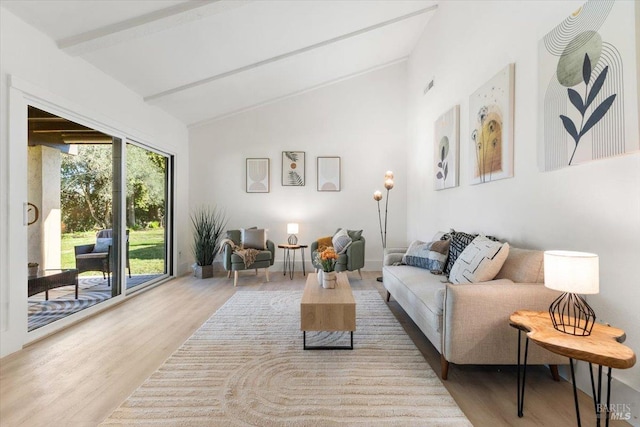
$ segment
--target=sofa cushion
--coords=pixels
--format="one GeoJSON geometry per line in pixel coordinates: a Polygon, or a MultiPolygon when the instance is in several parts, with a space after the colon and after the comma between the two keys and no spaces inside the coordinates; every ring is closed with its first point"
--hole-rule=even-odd
{"type": "Polygon", "coordinates": [[[544,252],[540,250],[532,250],[516,248],[512,247],[501,269],[498,273],[495,278],[498,279],[506,278],[511,280],[516,283],[544,283],[544,261],[543,256],[544,252]]]}
{"type": "Polygon", "coordinates": [[[341,254],[345,253],[347,249],[352,242],[352,240],[348,233],[346,229],[341,229],[332,237],[332,242],[336,253],[341,254]]]}
{"type": "Polygon", "coordinates": [[[97,253],[105,253],[109,251],[109,246],[113,245],[112,244],[112,238],[107,238],[99,237],[96,239],[96,243],[92,252],[97,253]]]}
{"type": "Polygon", "coordinates": [[[347,232],[352,241],[357,241],[361,239],[363,230],[347,230],[347,232]]]}
{"type": "MultiPolygon", "coordinates": [[[[255,259],[254,264],[263,261],[270,261],[272,255],[270,251],[266,250],[263,250],[256,254],[256,258],[255,259]]],[[[231,256],[231,262],[235,264],[236,263],[240,263],[244,264],[244,262],[243,258],[238,255],[234,253],[231,256]]]]}
{"type": "Polygon", "coordinates": [[[478,236],[468,245],[460,255],[453,266],[448,279],[454,284],[483,282],[493,279],[499,271],[507,258],[509,251],[509,244],[493,241],[484,236],[478,236]]]}
{"type": "Polygon", "coordinates": [[[451,230],[450,234],[449,232],[451,242],[450,243],[449,257],[445,268],[443,272],[447,276],[449,275],[454,264],[457,259],[466,247],[473,241],[476,236],[468,233],[460,232],[456,232],[455,230],[451,230]]]}
{"type": "Polygon", "coordinates": [[[242,248],[251,248],[261,250],[267,249],[266,248],[267,233],[265,229],[242,229],[242,248]]]}
{"type": "Polygon", "coordinates": [[[412,316],[420,316],[432,329],[440,331],[444,304],[444,290],[446,286],[446,277],[432,274],[427,270],[416,267],[404,265],[398,266],[387,266],[383,268],[384,285],[391,293],[398,302],[402,301],[403,309],[412,316]],[[408,303],[412,307],[407,307],[408,303]]]}
{"type": "Polygon", "coordinates": [[[429,270],[435,274],[441,274],[444,269],[449,251],[450,240],[439,240],[431,242],[424,242],[417,240],[412,242],[402,259],[404,264],[429,270]]]}

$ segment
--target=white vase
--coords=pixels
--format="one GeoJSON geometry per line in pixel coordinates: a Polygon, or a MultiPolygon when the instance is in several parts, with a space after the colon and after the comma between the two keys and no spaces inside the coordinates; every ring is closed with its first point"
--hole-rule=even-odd
{"type": "Polygon", "coordinates": [[[322,285],[323,281],[323,270],[321,269],[319,269],[317,273],[317,278],[319,286],[320,285],[322,285]]]}
{"type": "Polygon", "coordinates": [[[330,289],[334,289],[336,286],[336,273],[337,272],[334,271],[330,272],[323,272],[323,277],[322,284],[323,288],[330,289]]]}

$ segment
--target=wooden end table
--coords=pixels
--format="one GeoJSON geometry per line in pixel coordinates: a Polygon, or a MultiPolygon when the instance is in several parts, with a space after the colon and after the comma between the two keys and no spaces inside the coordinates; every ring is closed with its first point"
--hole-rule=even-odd
{"type": "Polygon", "coordinates": [[[510,314],[510,325],[518,330],[518,359],[517,382],[518,416],[523,417],[525,380],[527,363],[528,343],[530,339],[540,346],[552,352],[568,357],[570,364],[577,421],[577,425],[581,426],[574,366],[574,359],[586,361],[589,365],[593,397],[598,426],[600,426],[601,413],[604,409],[606,417],[606,426],[608,426],[610,417],[611,374],[612,368],[623,369],[631,368],[636,363],[636,356],[630,348],[622,344],[626,338],[624,330],[596,323],[589,336],[577,336],[564,333],[559,331],[554,328],[548,312],[521,310],[510,314]],[[608,381],[606,407],[602,405],[602,366],[608,367],[608,381]],[[526,337],[522,382],[520,382],[521,348],[521,334],[524,330],[526,337]],[[598,389],[596,393],[592,364],[598,364],[598,389]]]}
{"type": "Polygon", "coordinates": [[[283,249],[284,260],[283,269],[283,275],[286,275],[288,270],[291,279],[293,279],[294,274],[295,262],[295,251],[299,249],[301,250],[303,275],[304,277],[306,275],[305,264],[305,257],[304,253],[306,248],[308,248],[308,245],[294,244],[279,244],[277,247],[283,249]],[[291,252],[293,252],[293,257],[291,257],[291,252]]]}
{"type": "Polygon", "coordinates": [[[318,282],[316,274],[310,274],[307,278],[301,301],[301,329],[303,333],[303,350],[341,350],[346,349],[353,350],[353,333],[356,329],[356,303],[346,273],[337,273],[337,281],[335,289],[325,289],[318,282]],[[306,331],[327,331],[331,332],[344,331],[350,332],[350,346],[306,346],[306,331]]]}

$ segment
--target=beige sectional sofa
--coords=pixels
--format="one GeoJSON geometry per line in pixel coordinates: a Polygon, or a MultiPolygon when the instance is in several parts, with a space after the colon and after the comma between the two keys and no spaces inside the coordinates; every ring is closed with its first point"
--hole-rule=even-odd
{"type": "MultiPolygon", "coordinates": [[[[509,315],[518,309],[547,310],[550,304],[560,293],[544,288],[543,251],[519,249],[511,247],[507,259],[495,279],[487,282],[467,284],[449,284],[445,275],[435,275],[424,269],[406,265],[394,265],[401,261],[406,248],[386,249],[383,271],[383,284],[387,291],[387,302],[391,295],[412,319],[440,353],[442,365],[442,379],[447,379],[449,364],[481,364],[512,365],[517,363],[517,331],[509,325],[509,315]]],[[[558,379],[557,364],[568,364],[568,359],[554,354],[537,346],[529,346],[528,364],[549,364],[555,379],[558,379]]]]}

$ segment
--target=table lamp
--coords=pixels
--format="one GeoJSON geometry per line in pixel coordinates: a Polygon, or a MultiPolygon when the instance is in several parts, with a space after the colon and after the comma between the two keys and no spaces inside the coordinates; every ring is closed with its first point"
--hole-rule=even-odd
{"type": "Polygon", "coordinates": [[[585,336],[590,335],[596,319],[595,313],[580,294],[597,294],[599,290],[599,260],[598,255],[590,253],[567,251],[544,251],[544,273],[545,287],[563,292],[557,299],[552,302],[549,308],[549,312],[554,328],[558,331],[572,335],[585,336]]]}
{"type": "Polygon", "coordinates": [[[299,228],[298,223],[288,223],[287,226],[287,232],[289,235],[288,239],[288,243],[291,245],[296,245],[298,241],[296,234],[298,234],[299,230],[299,228]]]}

